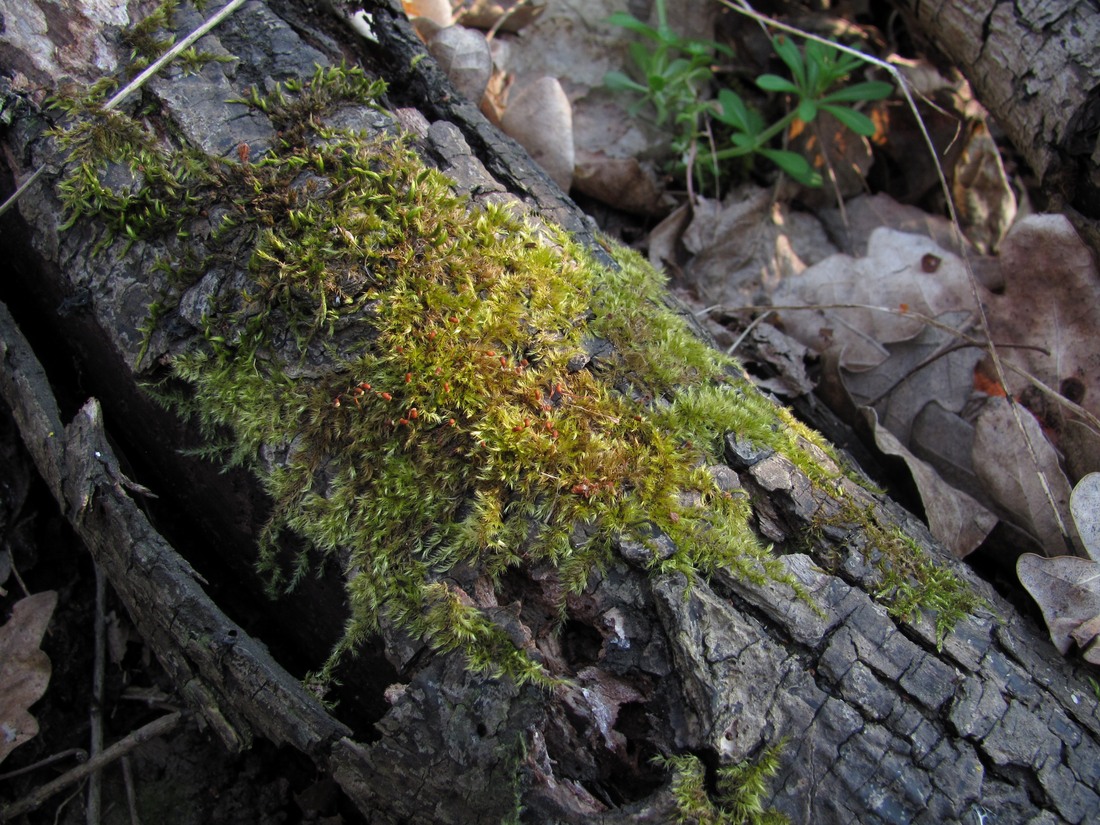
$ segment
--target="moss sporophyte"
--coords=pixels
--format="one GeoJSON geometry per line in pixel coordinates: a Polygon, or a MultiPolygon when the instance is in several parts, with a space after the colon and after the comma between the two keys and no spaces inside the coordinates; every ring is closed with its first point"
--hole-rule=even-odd
{"type": "Polygon", "coordinates": [[[384,87],[355,68],[334,67],[245,100],[266,114],[279,132],[273,149],[256,156],[243,145],[230,161],[167,148],[137,121],[106,121],[85,105],[79,124],[55,132],[70,151],[69,171],[60,186],[71,220],[93,214],[129,241],[159,240],[173,252],[157,268],[173,275],[145,328],[150,334],[185,296],[247,256],[247,271],[213,280],[196,344],[170,361],[173,374],[191,386],[183,408],[196,416],[211,443],[225,445],[222,459],[252,467],[273,501],[273,514],[260,539],[259,564],[274,592],[290,588],[325,556],[339,561],[344,570],[351,618],[324,672],[376,630],[384,618],[443,651],[461,650],[473,671],[525,681],[552,677],[446,577],[460,565],[497,583],[508,570],[553,566],[565,587],[579,590],[610,557],[615,539],[627,535],[645,543],[663,532],[677,547],[669,558],[652,554],[651,569],[705,574],[721,567],[750,578],[783,577],[783,567],[749,528],[750,503],[719,488],[707,468],[720,460],[722,435],[729,432],[787,455],[820,482],[823,472],[802,444],[821,441],[753,390],[727,359],[699,340],[665,302],[662,278],[635,253],[609,243],[617,267],[602,265],[561,230],[518,217],[502,206],[474,207],[391,130],[362,131],[325,125],[327,115],[374,106],[384,87]],[[102,183],[107,164],[127,164],[137,183],[121,194],[102,183]],[[279,549],[285,532],[306,548],[288,565],[279,549]],[[191,233],[203,221],[214,227],[197,243],[191,233]]]}

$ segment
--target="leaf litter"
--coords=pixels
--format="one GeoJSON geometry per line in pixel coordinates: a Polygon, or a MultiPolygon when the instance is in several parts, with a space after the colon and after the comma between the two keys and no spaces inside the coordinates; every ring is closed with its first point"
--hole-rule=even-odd
{"type": "Polygon", "coordinates": [[[48,686],[52,670],[49,658],[39,647],[57,603],[57,592],[44,591],[25,597],[14,604],[11,617],[0,629],[0,762],[4,761],[13,750],[36,736],[39,729],[38,722],[28,709],[43,696],[48,686]]]}

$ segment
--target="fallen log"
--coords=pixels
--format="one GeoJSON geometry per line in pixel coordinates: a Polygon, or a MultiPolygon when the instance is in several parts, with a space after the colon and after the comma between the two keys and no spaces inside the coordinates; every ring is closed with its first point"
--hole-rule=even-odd
{"type": "Polygon", "coordinates": [[[962,72],[970,82],[978,99],[988,109],[1055,201],[1050,209],[1072,208],[1095,223],[1100,216],[1100,61],[1093,44],[1100,35],[1100,24],[1093,4],[1070,1],[1012,4],[981,0],[948,3],[941,0],[895,0],[895,5],[904,12],[911,27],[928,44],[962,72]]]}
{"type": "MultiPolygon", "coordinates": [[[[192,71],[174,67],[111,116],[81,86],[48,111],[35,90],[65,70],[89,85],[104,71],[123,71],[136,27],[73,4],[69,26],[6,41],[5,64],[23,77],[8,91],[4,162],[13,183],[47,167],[3,224],[3,244],[19,275],[2,290],[19,322],[0,316],[0,386],[42,475],[188,702],[232,749],[258,735],[296,746],[330,772],[371,822],[577,822],[754,821],[768,807],[798,822],[1084,822],[1100,814],[1100,711],[1083,666],[1062,660],[1034,623],[937,547],[919,523],[864,482],[696,340],[642,263],[597,237],[576,207],[449,88],[393,7],[372,8],[377,44],[364,47],[336,24],[253,1],[201,42],[192,71]],[[371,71],[423,98],[422,112],[388,112],[371,71]],[[281,575],[300,580],[287,596],[265,602],[263,588],[281,575]],[[329,688],[340,703],[330,712],[316,695],[329,688]]],[[[185,6],[155,29],[190,31],[202,15],[185,6]]]]}

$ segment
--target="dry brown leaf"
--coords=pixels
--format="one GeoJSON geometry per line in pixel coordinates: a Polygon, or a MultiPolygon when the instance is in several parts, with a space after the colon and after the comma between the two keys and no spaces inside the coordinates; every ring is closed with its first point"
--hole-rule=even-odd
{"type": "Polygon", "coordinates": [[[956,411],[949,411],[935,401],[925,405],[913,420],[910,434],[909,447],[916,456],[930,463],[949,484],[972,495],[982,503],[987,505],[982,484],[975,473],[971,458],[974,435],[974,426],[956,411]]]}
{"type": "Polygon", "coordinates": [[[969,495],[948,485],[931,465],[915,456],[887,429],[880,425],[873,409],[864,407],[862,412],[874,435],[876,444],[884,454],[899,457],[904,461],[912,476],[922,501],[932,535],[949,549],[958,558],[963,558],[977,548],[997,523],[997,518],[969,495]]]}
{"type": "Polygon", "coordinates": [[[1030,534],[1048,554],[1065,553],[1068,549],[1060,524],[1071,534],[1068,538],[1072,546],[1079,543],[1069,512],[1070,485],[1060,466],[1058,454],[1044,436],[1038,422],[1024,409],[1018,410],[1024,431],[1022,434],[1009,402],[1002,398],[990,398],[976,421],[972,463],[988,494],[1007,514],[1008,519],[1030,534]],[[1043,478],[1058,509],[1053,508],[1044,488],[1043,478]],[[1025,439],[1029,441],[1039,464],[1033,460],[1025,439]]]}
{"type": "Polygon", "coordinates": [[[1007,180],[999,150],[983,120],[974,124],[967,143],[956,164],[952,182],[952,191],[959,219],[967,237],[981,253],[988,253],[996,249],[1015,219],[1017,212],[1017,201],[1011,186],[1007,180]]]}
{"type": "Polygon", "coordinates": [[[957,254],[959,250],[950,221],[942,216],[931,214],[914,206],[900,203],[886,194],[879,193],[872,195],[861,195],[846,202],[844,215],[836,208],[818,210],[818,214],[830,236],[838,240],[842,252],[858,257],[866,255],[869,238],[876,228],[885,227],[907,233],[926,236],[942,247],[957,254]]]}
{"type": "MultiPolygon", "coordinates": [[[[1002,350],[1002,359],[1015,364],[1054,391],[1070,397],[1095,416],[1100,416],[1100,348],[1095,344],[1100,323],[1100,274],[1089,250],[1063,215],[1031,215],[1019,220],[1002,242],[1000,256],[1005,283],[1004,294],[988,297],[990,329],[995,342],[1016,344],[1016,348],[1002,350]]],[[[1011,373],[1008,377],[1010,392],[1019,397],[1030,391],[1028,380],[1011,373]]],[[[1038,410],[1048,425],[1056,427],[1059,410],[1052,404],[1049,416],[1046,409],[1038,410]]],[[[1084,471],[1100,470],[1096,465],[1084,471]]]]}
{"type": "MultiPolygon", "coordinates": [[[[849,371],[842,374],[845,385],[858,405],[873,404],[885,426],[910,448],[913,421],[928,403],[936,403],[953,414],[961,411],[973,393],[973,371],[985,353],[976,347],[958,347],[956,338],[944,330],[926,325],[913,339],[885,345],[887,358],[873,369],[864,371],[849,371]]],[[[956,312],[942,314],[938,320],[955,328],[965,328],[969,317],[967,313],[956,312]]]]}
{"type": "Polygon", "coordinates": [[[4,761],[12,750],[34,737],[38,731],[37,721],[28,710],[45,692],[51,675],[51,663],[39,646],[57,602],[57,592],[46,591],[26,597],[14,605],[11,617],[0,629],[0,762],[4,761]]]}
{"type": "Polygon", "coordinates": [[[866,138],[853,132],[842,125],[828,111],[821,111],[810,125],[796,119],[790,130],[790,144],[788,148],[806,157],[825,182],[821,189],[803,189],[799,198],[811,207],[828,205],[836,202],[837,196],[829,172],[830,164],[836,185],[842,197],[849,198],[862,193],[867,189],[866,177],[873,160],[870,144],[866,138]]]}
{"type": "Polygon", "coordinates": [[[1100,472],[1093,472],[1081,479],[1075,486],[1070,497],[1070,510],[1084,549],[1094,561],[1100,563],[1100,472]]]}
{"type": "Polygon", "coordinates": [[[437,32],[428,43],[429,51],[447,75],[458,92],[475,104],[480,102],[487,88],[492,71],[492,59],[488,43],[482,33],[462,26],[450,26],[437,32]]]}
{"type": "Polygon", "coordinates": [[[515,33],[530,25],[546,10],[546,0],[505,0],[501,3],[494,0],[472,0],[464,3],[458,12],[458,19],[463,25],[484,30],[489,30],[495,27],[504,32],[515,33]]]}
{"type": "Polygon", "coordinates": [[[571,106],[558,80],[551,77],[542,77],[511,94],[502,119],[502,129],[521,144],[563,191],[568,192],[571,186],[574,168],[574,151],[571,106]]]}
{"type": "Polygon", "coordinates": [[[799,277],[786,279],[772,298],[776,305],[827,306],[840,304],[853,306],[841,309],[814,309],[783,313],[783,322],[789,333],[817,351],[833,350],[840,353],[840,366],[850,371],[868,370],[881,364],[890,354],[885,344],[914,339],[927,327],[915,314],[938,318],[948,313],[970,313],[971,297],[966,271],[960,259],[926,238],[880,227],[871,233],[866,257],[855,259],[845,254],[834,255],[804,271],[799,277]],[[881,307],[896,313],[868,308],[881,307]]]}
{"type": "Polygon", "coordinates": [[[579,191],[604,203],[610,204],[625,212],[643,215],[657,215],[667,213],[671,202],[658,185],[657,175],[651,166],[643,165],[634,157],[620,158],[610,157],[602,152],[595,152],[577,148],[576,153],[576,164],[573,186],[579,191]]]}
{"type": "MultiPolygon", "coordinates": [[[[1074,632],[1100,615],[1100,565],[1090,560],[1071,556],[1047,558],[1034,554],[1023,554],[1017,562],[1017,576],[1041,609],[1052,641],[1063,655],[1067,654],[1075,641],[1074,632]]],[[[1083,647],[1092,639],[1085,639],[1083,647]]]]}
{"type": "Polygon", "coordinates": [[[835,250],[820,224],[808,214],[791,211],[774,200],[771,190],[746,185],[732,191],[722,202],[700,197],[694,207],[693,219],[681,238],[685,248],[696,256],[684,269],[687,283],[704,302],[738,306],[757,303],[786,279],[799,275],[807,266],[829,256],[835,250]]]}

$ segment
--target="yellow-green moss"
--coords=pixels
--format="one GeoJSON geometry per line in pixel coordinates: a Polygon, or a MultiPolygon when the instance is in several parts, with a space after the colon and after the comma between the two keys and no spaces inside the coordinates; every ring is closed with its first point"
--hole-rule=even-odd
{"type": "Polygon", "coordinates": [[[750,579],[785,578],[782,567],[749,528],[750,503],[717,487],[706,466],[720,462],[726,432],[780,451],[820,483],[827,476],[801,444],[821,440],[756,393],[729,360],[698,340],[666,302],[663,279],[635,253],[608,243],[617,266],[604,266],[563,232],[493,205],[481,210],[453,192],[451,183],[393,134],[362,133],[325,126],[327,115],[350,106],[373,106],[383,87],[356,69],[337,67],[244,100],[269,116],[281,135],[274,150],[254,159],[244,146],[234,163],[167,149],[134,122],[84,106],[86,119],[57,133],[73,155],[61,189],[71,220],[92,213],[132,241],[174,235],[184,240],[198,214],[223,214],[204,259],[185,245],[159,268],[172,273],[173,285],[146,325],[147,333],[225,249],[251,248],[247,287],[209,307],[202,343],[173,360],[173,369],[194,391],[186,403],[224,459],[253,467],[273,501],[273,515],[260,540],[260,567],[276,590],[291,587],[326,556],[343,565],[352,618],[328,668],[388,619],[441,650],[462,650],[474,670],[524,681],[549,676],[445,578],[459,564],[495,581],[510,569],[550,564],[568,588],[581,589],[621,535],[648,542],[659,530],[678,548],[668,559],[652,555],[651,568],[705,574],[722,567],[750,579]],[[136,191],[112,192],[100,182],[107,162],[126,163],[143,181],[136,191]],[[289,565],[279,562],[282,533],[295,534],[305,548],[289,565]]]}
{"type": "Polygon", "coordinates": [[[677,805],[677,824],[682,825],[785,825],[790,822],[787,817],[764,806],[768,780],[778,771],[780,753],[785,745],[782,741],[765,749],[757,759],[718,768],[712,790],[707,779],[705,766],[699,758],[691,754],[656,758],[657,763],[672,771],[671,789],[677,805]]]}

